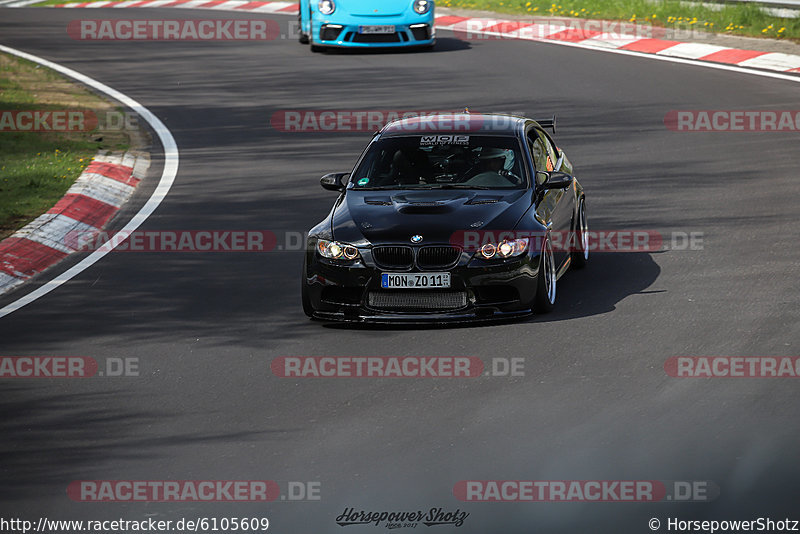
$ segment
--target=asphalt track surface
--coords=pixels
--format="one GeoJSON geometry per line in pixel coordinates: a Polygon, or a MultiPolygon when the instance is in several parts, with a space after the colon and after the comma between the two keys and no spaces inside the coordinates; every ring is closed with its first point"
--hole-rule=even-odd
{"type": "MultiPolygon", "coordinates": [[[[366,133],[281,133],[269,126],[272,112],[290,109],[451,109],[459,107],[559,116],[558,143],[569,153],[588,196],[592,229],[649,229],[661,232],[703,232],[703,250],[594,254],[587,270],[569,273],[559,282],[558,307],[552,314],[512,323],[468,328],[341,328],[308,321],[301,311],[298,286],[301,252],[239,253],[112,253],[59,289],[0,320],[0,354],[139,358],[141,377],[76,380],[3,380],[1,402],[2,517],[80,519],[268,516],[274,533],[340,532],[334,520],[347,507],[366,510],[462,509],[471,513],[462,527],[416,527],[461,532],[649,532],[648,519],[800,519],[800,472],[797,381],[792,379],[676,379],[664,374],[664,360],[675,355],[798,356],[800,329],[797,133],[677,133],[666,129],[662,118],[672,109],[800,109],[799,85],[781,80],[531,42],[463,42],[444,32],[434,53],[313,55],[292,39],[269,42],[177,43],[76,42],[67,36],[66,25],[87,11],[18,9],[1,11],[0,42],[71,67],[119,90],[147,106],[172,130],[182,159],[173,189],[142,230],[192,229],[305,231],[325,216],[335,196],[317,185],[321,173],[350,169],[369,137],[366,133]],[[718,499],[697,503],[464,503],[452,495],[458,480],[712,480],[720,489],[718,499]],[[269,480],[322,482],[321,501],[258,503],[84,503],[68,500],[65,489],[72,480],[269,480]],[[462,379],[281,379],[271,375],[270,362],[278,356],[434,356],[523,357],[525,377],[462,379]]],[[[99,9],[90,18],[235,18],[249,15],[188,11],[99,9]]],[[[135,212],[160,174],[157,145],[151,176],[117,220],[135,212]]],[[[36,286],[38,281],[0,300],[1,307],[36,286]]],[[[386,526],[347,526],[361,533],[386,526]]],[[[290,17],[275,16],[284,32],[290,17]]]]}

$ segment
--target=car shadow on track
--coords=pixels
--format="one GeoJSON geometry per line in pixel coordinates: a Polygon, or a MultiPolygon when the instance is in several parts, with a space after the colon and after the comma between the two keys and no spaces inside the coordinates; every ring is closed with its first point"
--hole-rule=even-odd
{"type": "Polygon", "coordinates": [[[414,48],[376,48],[372,49],[366,48],[332,48],[326,49],[323,53],[331,55],[369,55],[373,54],[382,55],[390,55],[414,53],[440,53],[457,51],[471,49],[471,44],[464,40],[455,38],[437,38],[437,42],[432,49],[422,47],[414,48]]]}

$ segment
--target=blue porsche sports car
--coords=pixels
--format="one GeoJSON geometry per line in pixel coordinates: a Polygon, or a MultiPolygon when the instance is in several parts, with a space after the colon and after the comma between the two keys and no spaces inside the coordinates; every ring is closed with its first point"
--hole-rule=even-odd
{"type": "Polygon", "coordinates": [[[367,48],[380,47],[409,47],[432,48],[435,42],[434,23],[434,0],[301,0],[299,13],[300,31],[299,39],[301,43],[310,44],[312,51],[316,52],[328,47],[367,48]]]}

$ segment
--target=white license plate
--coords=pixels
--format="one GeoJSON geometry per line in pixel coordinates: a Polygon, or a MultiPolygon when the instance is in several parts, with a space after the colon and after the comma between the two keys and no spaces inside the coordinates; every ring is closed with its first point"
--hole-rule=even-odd
{"type": "Polygon", "coordinates": [[[395,33],[395,25],[371,25],[367,26],[361,25],[363,26],[359,26],[358,31],[361,34],[390,34],[395,33]]]}
{"type": "Polygon", "coordinates": [[[382,273],[381,284],[381,288],[394,289],[421,289],[450,288],[450,273],[382,273]]]}

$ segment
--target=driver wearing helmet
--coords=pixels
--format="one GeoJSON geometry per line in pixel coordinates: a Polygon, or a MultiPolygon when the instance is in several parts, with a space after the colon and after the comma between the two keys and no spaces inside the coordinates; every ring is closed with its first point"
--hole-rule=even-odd
{"type": "Polygon", "coordinates": [[[476,167],[477,171],[474,175],[463,183],[469,185],[493,187],[491,186],[507,187],[511,184],[517,184],[513,174],[509,172],[513,165],[514,156],[511,150],[489,147],[483,147],[479,155],[476,167]]]}

